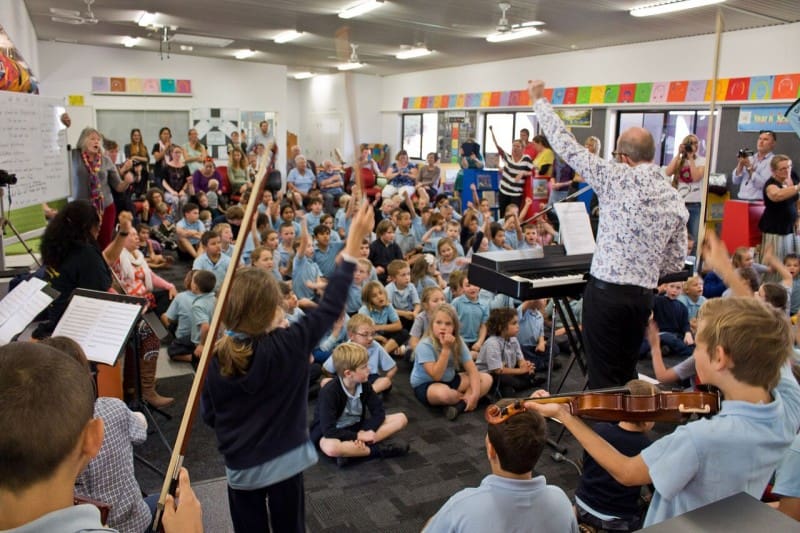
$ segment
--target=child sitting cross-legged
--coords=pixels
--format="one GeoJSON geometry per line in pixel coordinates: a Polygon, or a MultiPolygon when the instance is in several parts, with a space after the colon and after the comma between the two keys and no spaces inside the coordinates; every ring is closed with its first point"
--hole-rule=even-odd
{"type": "Polygon", "coordinates": [[[460,336],[458,317],[453,307],[448,304],[441,304],[429,316],[430,325],[425,337],[418,343],[415,349],[414,365],[409,378],[416,397],[423,405],[434,406],[444,406],[446,418],[455,420],[461,412],[474,410],[480,398],[486,395],[492,384],[491,376],[479,372],[466,345],[460,336]]]}
{"type": "Polygon", "coordinates": [[[553,485],[548,485],[543,475],[534,476],[533,471],[546,444],[546,431],[544,418],[534,412],[523,411],[497,424],[488,424],[485,440],[486,453],[491,469],[491,474],[485,477],[478,488],[465,488],[452,496],[427,523],[423,531],[429,533],[458,531],[463,532],[511,532],[523,531],[573,533],[579,532],[572,506],[563,490],[553,485]]]}
{"type": "MultiPolygon", "coordinates": [[[[380,393],[391,389],[393,376],[397,373],[397,366],[395,362],[375,339],[375,325],[370,317],[360,314],[355,314],[347,323],[346,330],[349,341],[361,345],[368,351],[368,364],[370,372],[368,380],[374,391],[380,393]]],[[[337,374],[332,355],[323,363],[323,368],[330,374],[337,374]]],[[[330,379],[325,377],[320,385],[324,386],[330,379]]]]}
{"type": "Polygon", "coordinates": [[[785,313],[753,298],[710,298],[698,313],[698,331],[694,354],[697,373],[702,382],[719,388],[725,399],[717,415],[680,426],[671,434],[661,438],[635,456],[629,457],[619,452],[561,405],[526,402],[525,407],[550,417],[557,417],[601,467],[623,485],[636,486],[651,483],[655,486],[655,492],[644,522],[645,527],[744,491],[756,498],[760,498],[776,466],[794,438],[800,425],[800,389],[787,364],[792,345],[791,327],[785,313]]]}
{"type": "Polygon", "coordinates": [[[344,466],[351,457],[393,457],[407,454],[409,447],[407,443],[386,441],[387,438],[404,428],[407,424],[407,417],[404,413],[385,414],[382,401],[369,384],[368,351],[360,344],[349,342],[336,347],[332,356],[337,378],[329,382],[321,389],[310,431],[312,441],[317,443],[324,454],[336,459],[337,465],[344,466]]]}
{"type": "Polygon", "coordinates": [[[405,345],[410,335],[402,327],[398,314],[389,300],[387,292],[383,285],[377,281],[370,281],[365,284],[362,290],[362,300],[363,304],[358,313],[371,317],[375,323],[376,330],[379,334],[376,338],[388,353],[400,356],[404,354],[395,352],[399,347],[405,345]]]}
{"type": "Polygon", "coordinates": [[[401,321],[403,329],[407,331],[411,329],[415,316],[420,312],[420,303],[419,294],[415,286],[410,283],[411,279],[410,266],[405,260],[395,260],[388,264],[387,271],[389,276],[392,280],[385,288],[390,301],[394,307],[401,321]]]}
{"type": "Polygon", "coordinates": [[[516,310],[512,308],[500,308],[491,310],[487,324],[487,328],[489,336],[481,348],[475,364],[479,371],[489,373],[493,379],[493,391],[501,397],[513,397],[515,392],[531,388],[535,385],[534,380],[535,366],[523,357],[522,349],[517,338],[519,331],[519,322],[516,310]]]}

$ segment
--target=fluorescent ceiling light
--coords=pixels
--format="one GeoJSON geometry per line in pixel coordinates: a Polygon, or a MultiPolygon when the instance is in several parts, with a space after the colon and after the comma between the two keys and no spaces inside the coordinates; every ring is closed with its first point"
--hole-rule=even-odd
{"type": "Polygon", "coordinates": [[[140,27],[146,27],[155,26],[158,15],[155,13],[146,12],[142,12],[136,22],[140,27]]]}
{"type": "Polygon", "coordinates": [[[360,16],[380,7],[384,2],[384,0],[364,0],[352,4],[338,13],[339,18],[347,19],[360,16]]]}
{"type": "Polygon", "coordinates": [[[303,35],[304,33],[293,30],[289,30],[280,33],[273,38],[274,42],[280,44],[286,43],[296,39],[303,35]]]}
{"type": "Polygon", "coordinates": [[[171,42],[178,44],[186,44],[196,46],[200,46],[217,47],[221,48],[226,47],[234,41],[230,39],[179,33],[175,33],[170,39],[171,42]]]}
{"type": "Polygon", "coordinates": [[[415,47],[413,48],[405,49],[395,55],[396,58],[402,60],[416,58],[426,56],[434,52],[424,47],[415,47]]]}
{"type": "Polygon", "coordinates": [[[629,11],[630,15],[638,17],[653,16],[707,6],[717,4],[726,0],[681,0],[634,8],[629,11]]]}
{"type": "Polygon", "coordinates": [[[486,37],[486,40],[491,43],[495,43],[531,37],[543,33],[543,32],[534,27],[521,27],[518,29],[513,29],[509,31],[502,32],[498,32],[491,34],[486,37]]]}
{"type": "Polygon", "coordinates": [[[298,72],[293,75],[293,78],[297,80],[301,80],[306,79],[313,77],[316,75],[310,72],[298,72]]]}
{"type": "Polygon", "coordinates": [[[359,69],[367,65],[359,62],[349,62],[347,63],[340,64],[336,67],[341,71],[346,71],[350,70],[359,69]]]}
{"type": "Polygon", "coordinates": [[[129,48],[133,47],[137,45],[140,39],[137,37],[133,37],[127,36],[122,39],[122,43],[125,47],[129,48]]]}
{"type": "Polygon", "coordinates": [[[183,51],[193,51],[193,46],[191,45],[185,45],[181,44],[180,46],[180,50],[183,51]]]}
{"type": "Polygon", "coordinates": [[[256,53],[255,51],[250,49],[245,49],[247,50],[241,50],[235,53],[234,56],[237,59],[241,59],[239,60],[246,59],[252,57],[256,53]]]}

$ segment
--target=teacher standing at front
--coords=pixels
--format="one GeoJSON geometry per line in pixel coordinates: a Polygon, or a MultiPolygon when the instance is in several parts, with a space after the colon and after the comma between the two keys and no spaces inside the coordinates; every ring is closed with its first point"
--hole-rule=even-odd
{"type": "Polygon", "coordinates": [[[554,151],[592,186],[598,198],[600,211],[596,248],[590,271],[591,276],[584,293],[582,318],[584,343],[588,360],[588,384],[591,389],[621,385],[637,376],[636,367],[639,350],[649,318],[659,277],[683,269],[687,245],[687,210],[676,190],[662,177],[659,167],[653,163],[655,147],[652,135],[644,128],[630,128],[622,132],[617,141],[614,163],[592,154],[575,140],[544,97],[544,81],[531,81],[528,88],[541,129],[548,139],[554,151]]]}

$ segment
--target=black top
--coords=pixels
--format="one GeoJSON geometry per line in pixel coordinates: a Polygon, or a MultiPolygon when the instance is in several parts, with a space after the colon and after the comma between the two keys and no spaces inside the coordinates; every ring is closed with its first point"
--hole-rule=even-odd
{"type": "Polygon", "coordinates": [[[671,299],[665,295],[657,295],[654,299],[653,309],[654,319],[658,325],[659,331],[672,333],[679,336],[683,336],[686,332],[690,331],[690,327],[687,307],[676,299],[671,299]]]}
{"type": "MultiPolygon", "coordinates": [[[[398,259],[403,260],[403,254],[398,244],[394,241],[387,245],[383,243],[379,237],[370,244],[369,260],[376,268],[380,266],[386,269],[388,265],[392,260],[398,259]]],[[[380,281],[384,283],[387,275],[385,272],[378,275],[380,281]]]]}
{"type": "Polygon", "coordinates": [[[162,169],[162,183],[166,182],[171,188],[177,192],[180,192],[187,185],[187,179],[191,176],[187,166],[178,167],[174,167],[170,165],[165,165],[162,169]]]}
{"type": "Polygon", "coordinates": [[[771,176],[764,185],[763,192],[763,200],[765,205],[765,209],[759,222],[759,228],[762,232],[780,235],[786,235],[794,232],[794,225],[797,219],[797,209],[796,204],[798,200],[798,194],[796,193],[791,197],[785,200],[777,202],[770,200],[767,194],[767,188],[771,185],[775,185],[781,189],[781,183],[771,176]]]}
{"type": "Polygon", "coordinates": [[[317,402],[314,418],[310,430],[312,439],[316,442],[322,437],[348,441],[356,440],[358,431],[376,431],[383,423],[385,419],[385,413],[382,401],[368,382],[362,383],[360,398],[362,406],[361,418],[356,431],[350,428],[337,428],[336,424],[344,411],[347,403],[347,396],[339,378],[335,377],[321,389],[317,402]],[[370,417],[365,416],[368,409],[370,417]]]}
{"type": "MultiPolygon", "coordinates": [[[[625,519],[641,515],[638,502],[641,490],[640,486],[627,487],[620,484],[589,455],[584,452],[583,471],[575,496],[587,505],[598,512],[615,516],[625,519]]],[[[594,425],[595,431],[621,453],[629,457],[633,457],[639,454],[642,450],[650,445],[650,439],[642,432],[631,432],[620,428],[618,424],[605,422],[594,425]]]]}
{"type": "Polygon", "coordinates": [[[218,358],[213,357],[208,367],[206,383],[202,395],[202,415],[205,422],[215,430],[219,449],[227,467],[235,469],[244,469],[263,464],[308,442],[307,418],[309,369],[308,356],[343,310],[353,275],[355,264],[343,260],[332,274],[319,306],[286,328],[276,328],[264,335],[254,339],[250,366],[244,376],[222,377],[218,358]]]}

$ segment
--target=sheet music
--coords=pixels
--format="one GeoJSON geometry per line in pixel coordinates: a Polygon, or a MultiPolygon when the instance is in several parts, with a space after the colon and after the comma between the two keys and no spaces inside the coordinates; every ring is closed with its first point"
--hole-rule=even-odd
{"type": "Polygon", "coordinates": [[[139,317],[142,307],[138,305],[73,295],[69,305],[53,332],[53,336],[63,335],[76,341],[83,349],[89,361],[113,365],[121,352],[132,326],[139,317]]]}
{"type": "Polygon", "coordinates": [[[48,285],[42,279],[32,278],[21,283],[2,300],[3,304],[0,308],[0,345],[8,344],[14,336],[21,332],[53,301],[53,297],[41,290],[48,285]]]}
{"type": "Polygon", "coordinates": [[[589,254],[593,254],[595,249],[595,242],[590,223],[589,217],[584,204],[581,202],[561,202],[553,204],[559,220],[559,228],[561,241],[565,248],[567,255],[589,254]]]}

